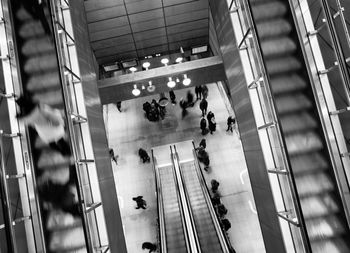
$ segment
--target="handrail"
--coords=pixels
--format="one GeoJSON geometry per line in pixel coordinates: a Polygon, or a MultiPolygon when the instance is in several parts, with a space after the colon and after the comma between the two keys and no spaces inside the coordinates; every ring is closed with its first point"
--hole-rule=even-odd
{"type": "Polygon", "coordinates": [[[175,145],[174,146],[174,154],[172,148],[173,147],[170,147],[171,151],[171,159],[174,166],[174,170],[176,181],[176,182],[178,189],[178,194],[180,194],[180,203],[182,207],[182,210],[184,210],[185,215],[184,215],[186,227],[188,232],[189,248],[191,253],[201,253],[198,237],[195,227],[193,217],[191,210],[191,208],[189,208],[188,197],[186,192],[184,186],[181,175],[180,168],[175,145]]]}
{"type": "MultiPolygon", "coordinates": [[[[66,115],[70,115],[70,111],[68,107],[69,103],[68,97],[68,93],[66,85],[64,82],[65,78],[63,73],[64,69],[64,63],[60,59],[64,59],[64,54],[61,49],[58,45],[60,45],[60,40],[58,37],[58,30],[56,26],[55,17],[55,3],[52,4],[52,0],[46,0],[50,14],[53,31],[53,35],[55,43],[57,61],[59,68],[59,73],[60,81],[62,89],[64,104],[64,110],[66,115]]],[[[85,212],[85,205],[83,192],[82,185],[82,180],[80,175],[78,162],[75,164],[76,180],[76,186],[78,195],[78,199],[79,203],[83,209],[81,215],[84,233],[87,251],[91,253],[93,252],[93,249],[89,226],[89,222],[87,216],[85,212]]],[[[78,161],[79,158],[77,150],[78,150],[76,141],[76,137],[73,124],[69,117],[67,117],[66,123],[68,123],[67,126],[71,149],[75,161],[78,161]]]]}
{"type": "Polygon", "coordinates": [[[202,189],[204,193],[206,201],[207,201],[208,207],[212,216],[212,217],[216,230],[219,231],[218,233],[220,241],[221,244],[223,249],[224,249],[228,252],[230,252],[229,248],[233,248],[226,233],[224,233],[220,226],[221,222],[219,221],[218,216],[215,211],[210,197],[210,191],[208,185],[206,184],[204,175],[200,165],[199,162],[194,141],[192,141],[193,148],[192,152],[193,152],[195,166],[197,174],[201,184],[202,189]],[[215,215],[215,219],[214,217],[213,215],[215,215]],[[205,188],[206,190],[203,189],[205,188]]]}
{"type": "Polygon", "coordinates": [[[270,89],[270,80],[266,70],[266,63],[263,57],[260,40],[257,33],[256,23],[251,12],[252,8],[250,2],[246,0],[242,0],[245,7],[246,13],[247,18],[250,23],[250,27],[252,28],[252,38],[254,46],[256,49],[256,57],[258,61],[258,65],[261,69],[260,70],[264,79],[266,91],[270,100],[270,108],[274,118],[277,123],[275,128],[276,130],[279,143],[281,146],[281,150],[283,157],[284,164],[288,172],[288,177],[290,184],[291,193],[297,217],[301,224],[301,233],[305,246],[305,251],[312,252],[310,243],[309,239],[307,235],[306,226],[303,214],[301,209],[301,205],[300,200],[297,193],[297,189],[295,179],[293,173],[290,172],[291,164],[289,157],[286,152],[286,142],[284,137],[281,133],[281,128],[280,130],[281,123],[275,109],[276,107],[276,102],[274,98],[270,89]]]}
{"type": "Polygon", "coordinates": [[[160,178],[159,171],[156,166],[156,159],[155,159],[153,150],[151,150],[152,161],[153,163],[153,168],[155,175],[156,188],[157,202],[157,208],[158,214],[159,220],[158,218],[159,230],[159,237],[161,248],[161,249],[160,253],[167,253],[166,241],[165,223],[163,202],[162,191],[160,183],[160,178]]]}

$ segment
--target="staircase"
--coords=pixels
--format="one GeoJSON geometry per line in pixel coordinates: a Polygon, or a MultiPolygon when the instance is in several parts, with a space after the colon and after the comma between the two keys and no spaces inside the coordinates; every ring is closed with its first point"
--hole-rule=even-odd
{"type": "MultiPolygon", "coordinates": [[[[85,245],[84,229],[82,225],[81,212],[78,203],[74,162],[72,160],[70,156],[63,156],[58,152],[52,149],[40,140],[35,131],[31,131],[30,136],[38,191],[45,237],[47,252],[87,252],[85,245]]],[[[55,47],[53,43],[53,37],[44,31],[42,23],[30,14],[19,1],[14,1],[12,9],[16,34],[16,39],[22,83],[24,92],[30,92],[33,96],[34,100],[57,109],[62,109],[64,108],[55,47]]]]}
{"type": "Polygon", "coordinates": [[[350,233],[337,187],[334,174],[323,135],[322,129],[310,84],[302,54],[287,0],[250,0],[252,11],[266,67],[266,71],[269,78],[278,116],[280,120],[282,133],[285,139],[287,152],[290,160],[291,170],[294,176],[308,235],[311,246],[313,252],[322,253],[341,253],[350,252],[350,233]]]}

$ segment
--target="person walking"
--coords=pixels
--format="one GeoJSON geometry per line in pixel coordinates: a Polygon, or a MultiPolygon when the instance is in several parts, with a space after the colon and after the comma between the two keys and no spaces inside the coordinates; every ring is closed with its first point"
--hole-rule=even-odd
{"type": "Polygon", "coordinates": [[[17,99],[16,102],[20,108],[20,113],[17,114],[17,118],[35,129],[39,137],[43,142],[47,144],[53,149],[59,152],[64,156],[67,156],[71,154],[70,147],[68,143],[65,139],[65,122],[61,111],[53,108],[48,105],[44,104],[40,104],[32,100],[30,95],[27,94],[17,99]]]}
{"type": "Polygon", "coordinates": [[[207,133],[207,122],[205,118],[203,116],[200,122],[200,127],[202,135],[208,134],[207,133]]]}
{"type": "Polygon", "coordinates": [[[210,121],[212,117],[215,117],[214,113],[211,111],[209,111],[207,115],[207,117],[208,123],[210,121]]]}
{"type": "Polygon", "coordinates": [[[188,113],[187,110],[188,105],[187,101],[186,101],[182,98],[179,103],[180,106],[182,110],[182,118],[184,118],[187,114],[188,113]]]}
{"type": "Polygon", "coordinates": [[[145,150],[141,148],[140,148],[138,152],[140,158],[142,159],[143,163],[148,162],[150,162],[150,158],[146,150],[145,150]]]}
{"type": "Polygon", "coordinates": [[[208,89],[207,85],[202,85],[202,94],[203,98],[207,99],[208,95],[208,89]]]}
{"type": "Polygon", "coordinates": [[[143,196],[136,196],[138,197],[133,197],[132,200],[134,200],[136,202],[137,206],[136,205],[135,209],[141,209],[139,208],[146,209],[147,202],[146,204],[146,202],[143,198],[143,196]]]}
{"type": "Polygon", "coordinates": [[[119,112],[121,112],[121,101],[117,101],[119,102],[116,102],[116,106],[119,112]]]}
{"type": "Polygon", "coordinates": [[[195,89],[196,99],[199,100],[202,98],[202,86],[201,85],[197,85],[196,87],[195,85],[195,89]]]}
{"type": "Polygon", "coordinates": [[[203,98],[200,103],[199,106],[200,110],[202,111],[202,115],[203,117],[205,116],[207,112],[208,104],[207,100],[203,98]]]}
{"type": "Polygon", "coordinates": [[[217,180],[213,179],[211,181],[211,189],[213,193],[216,193],[220,184],[217,180]]]}
{"type": "Polygon", "coordinates": [[[216,129],[216,123],[215,118],[213,115],[211,118],[210,116],[210,121],[208,121],[210,134],[213,134],[214,131],[215,133],[216,129]]]}
{"type": "Polygon", "coordinates": [[[176,105],[177,101],[176,103],[176,96],[174,91],[172,90],[169,91],[169,96],[172,104],[175,105],[176,105]]]}
{"type": "Polygon", "coordinates": [[[199,146],[200,149],[204,149],[205,151],[206,147],[206,138],[205,140],[204,138],[200,141],[199,146]]]}
{"type": "Polygon", "coordinates": [[[148,242],[144,242],[142,245],[142,249],[146,249],[149,250],[149,253],[154,252],[157,250],[157,245],[153,243],[148,242]]]}
{"type": "Polygon", "coordinates": [[[115,162],[116,164],[117,165],[118,165],[117,160],[118,156],[119,155],[115,156],[114,151],[111,147],[109,150],[109,153],[111,160],[115,162]]]}
{"type": "Polygon", "coordinates": [[[230,131],[233,132],[233,128],[235,124],[236,121],[234,117],[233,116],[229,116],[227,119],[227,128],[226,132],[230,131]]]}
{"type": "Polygon", "coordinates": [[[194,97],[191,91],[189,90],[187,93],[187,102],[188,106],[193,107],[194,105],[194,97]]]}

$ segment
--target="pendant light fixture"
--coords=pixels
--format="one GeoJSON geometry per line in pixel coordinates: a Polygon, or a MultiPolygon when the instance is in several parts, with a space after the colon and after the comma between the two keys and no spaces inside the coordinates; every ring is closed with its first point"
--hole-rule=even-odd
{"type": "Polygon", "coordinates": [[[147,91],[150,92],[154,92],[156,88],[152,83],[152,81],[149,81],[149,86],[148,84],[147,91]]]}
{"type": "Polygon", "coordinates": [[[169,59],[167,58],[163,58],[162,60],[161,58],[161,63],[165,65],[166,67],[169,62],[169,59]]]}
{"type": "Polygon", "coordinates": [[[184,76],[183,85],[186,86],[190,85],[191,81],[191,79],[187,77],[187,74],[184,74],[184,76]]]}
{"type": "Polygon", "coordinates": [[[146,69],[147,71],[150,66],[151,65],[150,62],[144,62],[142,65],[142,67],[146,69]]]}
{"type": "Polygon", "coordinates": [[[140,89],[138,89],[136,84],[134,84],[134,89],[132,90],[132,94],[135,96],[139,96],[141,92],[140,89]]]}
{"type": "Polygon", "coordinates": [[[176,86],[176,82],[171,79],[173,78],[169,77],[169,81],[167,82],[167,86],[170,88],[174,88],[176,86]]]}

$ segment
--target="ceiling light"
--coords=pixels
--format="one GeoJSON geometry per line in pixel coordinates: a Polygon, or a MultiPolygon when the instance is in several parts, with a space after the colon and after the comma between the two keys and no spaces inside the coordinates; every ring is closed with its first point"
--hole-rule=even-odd
{"type": "Polygon", "coordinates": [[[151,65],[150,62],[145,62],[142,64],[143,68],[145,68],[147,71],[150,66],[151,65]]]}
{"type": "Polygon", "coordinates": [[[191,79],[187,77],[187,74],[184,74],[184,76],[183,85],[187,86],[190,85],[191,81],[191,79]]]}
{"type": "Polygon", "coordinates": [[[169,59],[165,58],[164,57],[161,61],[161,63],[165,65],[166,67],[169,62],[169,59]]]}
{"type": "Polygon", "coordinates": [[[154,92],[156,87],[152,84],[152,81],[149,81],[149,86],[147,87],[147,91],[152,92],[154,92]]]}
{"type": "Polygon", "coordinates": [[[137,71],[137,68],[136,67],[132,67],[128,69],[133,73],[137,71]]]}
{"type": "Polygon", "coordinates": [[[141,89],[144,90],[145,88],[144,84],[143,86],[142,84],[141,89]]]}
{"type": "Polygon", "coordinates": [[[176,78],[176,82],[179,83],[180,81],[180,79],[178,78],[176,78]]]}
{"type": "Polygon", "coordinates": [[[132,90],[132,94],[135,96],[139,96],[141,92],[137,87],[136,83],[135,85],[134,83],[134,89],[132,90]]]}
{"type": "Polygon", "coordinates": [[[168,80],[167,86],[170,88],[174,88],[176,86],[176,82],[171,79],[173,78],[169,77],[169,82],[168,80]]]}
{"type": "Polygon", "coordinates": [[[183,61],[183,57],[177,57],[175,61],[177,62],[175,63],[181,63],[183,61]]]}

